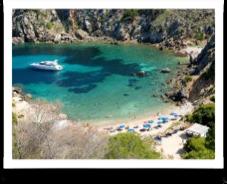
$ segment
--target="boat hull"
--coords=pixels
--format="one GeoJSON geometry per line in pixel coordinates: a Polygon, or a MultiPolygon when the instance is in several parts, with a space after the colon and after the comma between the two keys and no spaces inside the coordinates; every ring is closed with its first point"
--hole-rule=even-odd
{"type": "Polygon", "coordinates": [[[59,71],[63,69],[63,67],[59,66],[55,67],[43,66],[33,64],[29,65],[34,69],[42,70],[53,71],[59,71]]]}

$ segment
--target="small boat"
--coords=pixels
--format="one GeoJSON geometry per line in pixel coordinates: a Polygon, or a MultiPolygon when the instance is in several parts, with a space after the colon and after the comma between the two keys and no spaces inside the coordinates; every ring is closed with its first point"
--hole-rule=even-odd
{"type": "Polygon", "coordinates": [[[55,61],[42,61],[38,63],[34,63],[30,64],[31,67],[37,69],[43,70],[47,70],[58,71],[63,69],[63,68],[62,66],[58,64],[57,60],[53,60],[55,61]]]}

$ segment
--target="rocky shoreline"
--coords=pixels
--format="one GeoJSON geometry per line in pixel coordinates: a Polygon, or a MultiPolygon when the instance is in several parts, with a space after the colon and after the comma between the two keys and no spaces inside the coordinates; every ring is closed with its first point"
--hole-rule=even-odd
{"type": "MultiPolygon", "coordinates": [[[[184,65],[183,65],[179,63],[179,69],[175,78],[167,80],[166,83],[168,86],[169,84],[172,89],[172,91],[168,92],[161,96],[161,97],[165,102],[169,102],[171,101],[177,104],[178,105],[180,105],[186,102],[189,98],[189,91],[182,88],[186,87],[184,77],[190,75],[190,64],[191,66],[190,60],[196,60],[203,48],[201,47],[195,47],[184,45],[184,47],[176,50],[173,50],[173,48],[163,48],[161,44],[140,43],[135,40],[125,41],[120,41],[112,38],[104,37],[96,37],[98,38],[88,37],[91,39],[81,40],[76,39],[73,41],[67,41],[59,42],[56,44],[67,43],[82,43],[89,42],[93,43],[98,42],[117,45],[124,44],[132,44],[130,43],[136,44],[149,45],[149,46],[157,48],[164,51],[165,50],[173,52],[176,55],[180,57],[186,57],[188,58],[188,62],[184,63],[184,65]],[[162,47],[162,49],[159,48],[162,47]]],[[[134,74],[135,76],[140,77],[146,77],[146,73],[142,71],[139,72],[134,74]]],[[[56,42],[49,41],[44,43],[54,43],[56,42]]],[[[23,41],[22,43],[18,42],[15,44],[23,44],[23,41]]],[[[37,44],[44,42],[36,42],[35,42],[37,44]]],[[[159,71],[164,73],[166,72],[164,71],[159,71]]]]}
{"type": "Polygon", "coordinates": [[[112,44],[127,43],[140,43],[153,45],[161,50],[166,49],[172,50],[180,56],[187,56],[187,53],[183,49],[189,46],[197,45],[198,46],[210,37],[214,32],[214,12],[210,10],[129,10],[120,9],[118,10],[107,10],[103,9],[97,10],[81,10],[56,10],[13,10],[13,44],[25,43],[29,42],[36,43],[72,43],[100,41],[112,44]]]}
{"type": "MultiPolygon", "coordinates": [[[[30,117],[32,116],[36,116],[35,113],[41,113],[41,111],[43,111],[42,113],[44,113],[48,115],[46,120],[44,121],[52,121],[53,125],[53,127],[58,127],[55,129],[59,129],[64,128],[70,126],[77,126],[81,125],[81,127],[95,127],[100,131],[102,132],[106,127],[111,126],[117,125],[122,121],[120,120],[116,120],[115,124],[111,121],[105,120],[107,122],[103,123],[94,123],[93,125],[89,123],[79,122],[72,120],[68,118],[67,114],[62,113],[60,106],[62,106],[60,104],[56,104],[37,99],[33,99],[32,95],[28,93],[25,93],[22,88],[15,86],[13,86],[12,91],[13,113],[17,114],[17,117],[23,122],[31,121],[32,122],[39,121],[39,123],[44,123],[36,119],[30,117]]],[[[182,104],[178,107],[176,107],[175,111],[182,115],[185,115],[189,113],[193,110],[193,107],[191,103],[185,102],[187,103],[182,104]]],[[[127,121],[127,125],[135,125],[139,122],[143,122],[150,118],[151,116],[147,117],[143,117],[137,118],[128,122],[127,121]]],[[[169,114],[174,110],[166,108],[161,112],[159,113],[166,114],[164,113],[169,114]]]]}
{"type": "MultiPolygon", "coordinates": [[[[149,45],[160,50],[170,50],[180,57],[188,57],[188,63],[181,65],[176,77],[167,81],[167,84],[171,86],[172,90],[163,96],[164,101],[170,100],[180,104],[187,100],[194,101],[196,93],[209,83],[214,86],[212,81],[207,82],[200,78],[201,74],[206,72],[214,62],[214,12],[211,10],[104,10],[81,10],[51,10],[13,10],[13,37],[12,41],[14,45],[26,43],[55,43],[53,44],[69,43],[102,42],[115,45],[122,44],[132,43],[149,45]],[[196,84],[201,80],[203,85],[196,84]]],[[[146,73],[142,71],[134,75],[140,77],[146,77],[146,73]]],[[[164,72],[169,72],[167,68],[164,72]]]]}
{"type": "MultiPolygon", "coordinates": [[[[60,44],[73,44],[88,43],[92,43],[96,42],[110,44],[114,45],[127,44],[136,44],[147,45],[158,49],[162,51],[169,51],[173,52],[176,56],[181,57],[192,57],[194,60],[199,53],[199,52],[204,45],[205,40],[199,43],[194,40],[180,40],[179,42],[175,42],[172,40],[167,41],[159,43],[152,43],[140,42],[137,40],[128,40],[124,41],[118,40],[117,39],[105,36],[96,37],[92,37],[87,35],[86,37],[81,37],[81,39],[77,39],[79,38],[74,35],[64,33],[68,39],[65,39],[65,37],[61,38],[63,37],[56,35],[59,39],[56,40],[55,37],[48,38],[47,40],[41,41],[36,41],[32,43],[39,44],[43,43],[60,44]],[[191,49],[191,48],[195,48],[196,49],[191,49]]],[[[12,40],[12,44],[14,45],[18,45],[26,43],[21,37],[13,37],[12,40]]]]}
{"type": "Polygon", "coordinates": [[[214,68],[210,67],[215,64],[214,63],[214,44],[214,34],[209,40],[205,47],[202,49],[198,49],[198,52],[194,53],[189,56],[193,55],[193,57],[190,57],[189,61],[186,65],[181,67],[181,68],[182,69],[177,72],[177,76],[173,79],[168,80],[167,82],[171,87],[172,89],[173,90],[165,94],[165,96],[175,102],[179,103],[183,103],[188,100],[192,102],[196,101],[191,97],[197,95],[197,98],[200,98],[200,103],[197,104],[197,105],[202,103],[214,93],[212,92],[206,94],[207,91],[210,91],[210,89],[214,89],[214,68]],[[210,75],[210,79],[206,77],[207,73],[210,75]],[[198,90],[196,92],[195,89],[194,91],[195,85],[198,90]]]}

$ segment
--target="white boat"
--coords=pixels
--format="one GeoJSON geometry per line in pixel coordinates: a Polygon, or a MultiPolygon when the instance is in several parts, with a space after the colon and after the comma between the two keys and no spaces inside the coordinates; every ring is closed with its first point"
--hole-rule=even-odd
{"type": "Polygon", "coordinates": [[[38,63],[34,63],[30,64],[31,67],[36,69],[47,70],[58,71],[63,69],[63,68],[62,66],[58,64],[57,60],[53,60],[55,61],[42,61],[38,63]]]}

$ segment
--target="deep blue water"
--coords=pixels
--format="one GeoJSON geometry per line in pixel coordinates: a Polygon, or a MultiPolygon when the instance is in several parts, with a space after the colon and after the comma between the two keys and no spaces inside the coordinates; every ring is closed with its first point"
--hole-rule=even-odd
{"type": "Polygon", "coordinates": [[[169,78],[174,77],[179,59],[173,55],[147,46],[139,45],[115,45],[92,43],[84,44],[63,44],[59,45],[47,44],[33,45],[35,44],[27,44],[13,47],[13,85],[21,85],[25,91],[32,94],[34,98],[42,98],[52,102],[58,101],[63,104],[63,111],[69,115],[72,119],[87,121],[94,120],[98,121],[118,119],[127,120],[144,115],[156,113],[170,105],[161,100],[160,95],[168,91],[168,86],[164,83],[169,78]],[[33,70],[28,65],[34,62],[39,62],[43,60],[53,60],[58,59],[60,64],[64,66],[64,70],[56,72],[33,70]],[[151,74],[147,77],[139,78],[132,76],[133,73],[141,70],[146,70],[151,74]],[[172,72],[168,74],[164,74],[160,73],[160,69],[166,67],[170,68],[172,72]],[[159,97],[153,97],[154,94],[159,97]]]}

